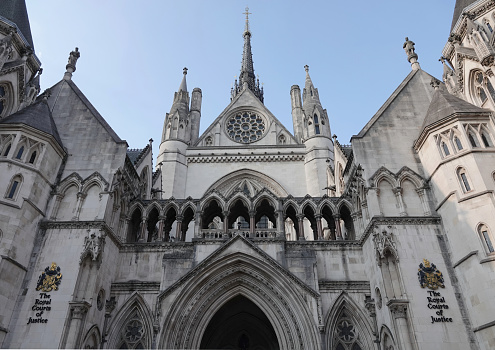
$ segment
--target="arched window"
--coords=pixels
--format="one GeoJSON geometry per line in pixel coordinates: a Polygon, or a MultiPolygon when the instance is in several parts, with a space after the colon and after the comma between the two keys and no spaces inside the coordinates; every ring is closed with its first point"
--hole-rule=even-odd
{"type": "Polygon", "coordinates": [[[487,132],[482,131],[481,134],[481,138],[483,143],[485,147],[490,147],[492,146],[490,137],[485,133],[487,132]]]}
{"type": "Polygon", "coordinates": [[[474,148],[479,147],[479,144],[478,144],[476,136],[475,136],[471,133],[469,133],[468,136],[468,138],[472,147],[474,148]]]}
{"type": "Polygon", "coordinates": [[[280,135],[279,136],[279,144],[286,144],[286,139],[284,135],[282,134],[280,135]]]}
{"type": "Polygon", "coordinates": [[[450,154],[449,149],[446,143],[444,142],[442,142],[442,148],[445,156],[449,156],[450,154]]]}
{"type": "Polygon", "coordinates": [[[489,22],[486,22],[486,25],[488,29],[490,32],[491,33],[493,33],[493,29],[489,22]]]}
{"type": "Polygon", "coordinates": [[[477,104],[481,106],[484,105],[487,100],[490,100],[491,103],[494,103],[495,99],[495,90],[489,79],[480,71],[476,71],[472,76],[472,92],[474,96],[474,100],[477,100],[477,104]]]}
{"type": "Polygon", "coordinates": [[[454,138],[454,142],[456,146],[459,151],[463,149],[463,148],[462,144],[460,140],[456,135],[454,138]]]}
{"type": "Polygon", "coordinates": [[[315,130],[315,134],[320,134],[320,130],[318,117],[317,114],[314,114],[314,118],[315,130]]]}
{"type": "Polygon", "coordinates": [[[11,147],[11,143],[9,143],[5,149],[4,153],[3,151],[3,156],[7,156],[10,151],[11,147]]]}
{"type": "Polygon", "coordinates": [[[17,157],[15,158],[20,160],[22,157],[24,150],[24,146],[21,146],[18,151],[16,156],[17,157]]]}
{"type": "Polygon", "coordinates": [[[495,253],[495,250],[492,241],[491,233],[488,228],[485,224],[481,224],[478,228],[478,234],[479,234],[484,246],[487,253],[492,254],[490,253],[495,253]]]}
{"type": "Polygon", "coordinates": [[[464,168],[459,168],[457,171],[458,176],[463,192],[468,192],[472,190],[470,185],[468,179],[466,172],[464,168]]]}
{"type": "Polygon", "coordinates": [[[17,175],[12,178],[9,187],[6,193],[5,198],[15,200],[19,191],[22,181],[21,175],[17,175]]]}
{"type": "Polygon", "coordinates": [[[31,164],[34,164],[35,161],[37,156],[37,152],[35,151],[34,150],[31,154],[31,155],[28,162],[31,164]]]}
{"type": "Polygon", "coordinates": [[[213,140],[211,136],[208,136],[205,140],[205,145],[208,146],[212,146],[213,144],[213,140]]]}

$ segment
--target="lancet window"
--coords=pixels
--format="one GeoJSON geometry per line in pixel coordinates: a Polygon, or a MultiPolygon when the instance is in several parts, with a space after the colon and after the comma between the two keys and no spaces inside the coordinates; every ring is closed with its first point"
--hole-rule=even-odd
{"type": "Polygon", "coordinates": [[[480,71],[476,71],[473,75],[472,86],[474,98],[479,106],[483,106],[488,100],[493,104],[495,100],[495,90],[492,84],[488,78],[480,71]]]}

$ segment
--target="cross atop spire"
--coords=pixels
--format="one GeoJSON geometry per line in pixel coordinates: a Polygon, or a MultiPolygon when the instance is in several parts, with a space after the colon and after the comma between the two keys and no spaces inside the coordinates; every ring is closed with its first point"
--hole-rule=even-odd
{"type": "Polygon", "coordinates": [[[244,36],[247,32],[248,33],[250,34],[249,27],[249,14],[253,14],[249,12],[249,8],[247,7],[246,6],[244,14],[246,15],[245,23],[245,27],[244,36]]]}
{"type": "Polygon", "coordinates": [[[244,41],[243,53],[241,67],[241,72],[239,76],[239,82],[235,81],[231,91],[232,98],[233,98],[244,89],[246,88],[250,90],[263,102],[263,87],[260,88],[259,81],[256,77],[254,73],[254,69],[251,48],[251,44],[250,40],[251,36],[251,33],[249,29],[249,14],[251,14],[247,6],[244,13],[246,15],[245,28],[243,33],[244,41]]]}

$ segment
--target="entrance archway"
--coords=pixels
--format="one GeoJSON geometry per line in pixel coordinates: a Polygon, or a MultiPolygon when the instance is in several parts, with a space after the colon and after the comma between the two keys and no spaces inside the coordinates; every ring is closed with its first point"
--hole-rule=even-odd
{"type": "Polygon", "coordinates": [[[230,349],[243,350],[270,349],[279,350],[279,344],[273,327],[268,318],[258,306],[244,296],[238,295],[230,300],[216,312],[210,321],[202,337],[200,349],[230,349]]]}

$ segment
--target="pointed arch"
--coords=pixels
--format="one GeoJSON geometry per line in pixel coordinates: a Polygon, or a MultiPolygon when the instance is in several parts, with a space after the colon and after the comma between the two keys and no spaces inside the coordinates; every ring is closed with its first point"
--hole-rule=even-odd
{"type": "Polygon", "coordinates": [[[237,296],[242,296],[248,299],[263,311],[274,328],[281,349],[320,348],[318,332],[313,316],[308,309],[309,304],[311,308],[316,307],[316,294],[307,290],[300,284],[289,278],[277,269],[268,268],[267,262],[257,257],[240,252],[236,252],[222,257],[207,266],[197,266],[204,272],[200,274],[191,271],[191,278],[181,286],[181,292],[177,293],[167,290],[158,297],[163,310],[169,310],[162,316],[164,321],[159,343],[159,348],[199,348],[202,337],[214,314],[231,299],[237,296]],[[282,289],[287,293],[277,293],[282,289]]]}
{"type": "Polygon", "coordinates": [[[118,349],[125,343],[130,348],[135,348],[140,342],[145,350],[152,348],[153,330],[153,319],[151,309],[143,297],[139,292],[134,292],[122,306],[108,327],[109,331],[108,338],[108,348],[118,349]],[[129,327],[139,328],[137,331],[129,332],[129,327]]]}
{"type": "Polygon", "coordinates": [[[353,300],[345,291],[342,291],[333,304],[325,319],[325,330],[327,349],[339,349],[338,345],[342,343],[347,345],[341,349],[354,347],[356,343],[362,349],[374,349],[372,333],[372,326],[367,315],[353,300]]]}
{"type": "Polygon", "coordinates": [[[91,326],[89,330],[87,331],[82,344],[83,344],[82,349],[100,349],[101,339],[101,333],[97,325],[96,324],[92,326],[91,326]]]}

